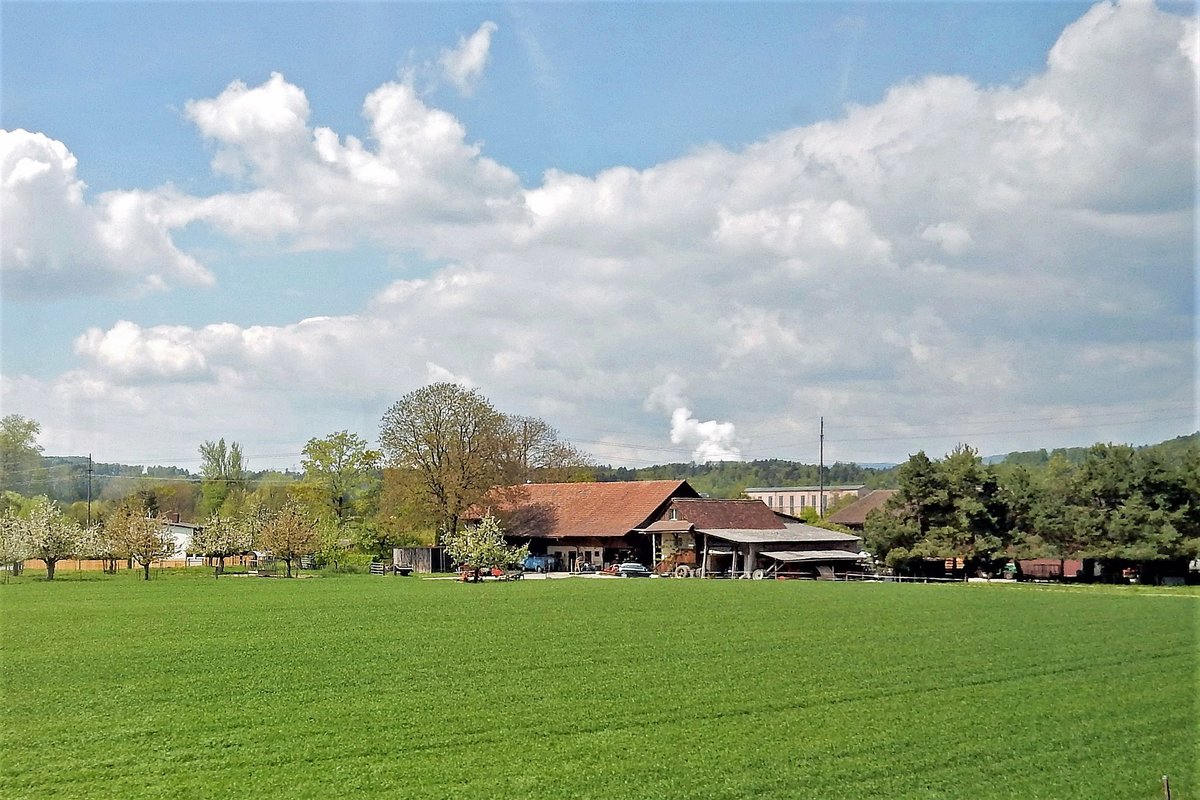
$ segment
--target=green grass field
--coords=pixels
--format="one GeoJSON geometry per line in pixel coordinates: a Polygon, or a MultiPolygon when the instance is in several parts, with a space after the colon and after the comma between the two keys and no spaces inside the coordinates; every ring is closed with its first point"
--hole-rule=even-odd
{"type": "Polygon", "coordinates": [[[564,580],[475,585],[412,579],[357,576],[303,580],[225,579],[166,573],[146,584],[124,576],[102,580],[24,581],[0,587],[4,705],[0,797],[208,798],[229,797],[679,797],[1160,798],[1162,774],[1170,774],[1176,799],[1198,797],[1198,596],[1187,591],[678,580],[564,580]]]}

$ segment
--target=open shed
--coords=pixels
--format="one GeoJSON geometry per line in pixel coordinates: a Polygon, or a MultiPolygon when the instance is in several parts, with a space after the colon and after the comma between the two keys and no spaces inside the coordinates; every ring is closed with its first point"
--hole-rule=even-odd
{"type": "Polygon", "coordinates": [[[839,571],[843,572],[852,567],[861,565],[866,559],[861,554],[842,550],[775,550],[762,552],[762,556],[774,562],[767,572],[769,577],[826,577],[831,578],[839,571]]]}

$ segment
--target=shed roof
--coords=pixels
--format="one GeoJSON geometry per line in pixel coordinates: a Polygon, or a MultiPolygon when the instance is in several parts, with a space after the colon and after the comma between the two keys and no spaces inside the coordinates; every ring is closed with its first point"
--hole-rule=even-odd
{"type": "Polygon", "coordinates": [[[859,541],[859,537],[802,523],[788,524],[785,528],[772,530],[756,529],[740,529],[696,528],[701,532],[720,539],[745,544],[783,543],[803,543],[824,542],[835,544],[859,541]]]}
{"type": "Polygon", "coordinates": [[[682,520],[659,520],[645,527],[643,531],[647,533],[683,533],[692,531],[694,527],[689,521],[682,520]]]}
{"type": "Polygon", "coordinates": [[[827,520],[837,524],[863,526],[868,514],[882,507],[898,491],[887,489],[874,490],[845,507],[829,515],[827,520]]]}
{"type": "Polygon", "coordinates": [[[539,538],[620,537],[649,523],[673,497],[698,497],[696,491],[684,480],[529,484],[493,490],[484,504],[506,517],[506,533],[513,536],[539,538]]]}
{"type": "Polygon", "coordinates": [[[823,550],[819,551],[767,551],[760,554],[779,561],[788,563],[832,561],[853,562],[864,560],[860,554],[839,550],[823,550]]]}

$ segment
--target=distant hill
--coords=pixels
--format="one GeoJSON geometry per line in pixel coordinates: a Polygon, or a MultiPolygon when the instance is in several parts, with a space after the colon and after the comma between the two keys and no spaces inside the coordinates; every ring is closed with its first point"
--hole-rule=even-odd
{"type": "MultiPolygon", "coordinates": [[[[1070,463],[1075,464],[1082,463],[1089,449],[1088,447],[1073,447],[1069,448],[1057,448],[1052,450],[1016,451],[1003,455],[988,456],[983,459],[986,464],[1005,464],[1011,466],[1039,467],[1048,464],[1050,460],[1056,456],[1060,456],[1070,463]]],[[[1138,446],[1137,450],[1154,450],[1170,461],[1179,457],[1188,450],[1200,447],[1200,431],[1155,444],[1138,446]]]]}
{"type": "MultiPolygon", "coordinates": [[[[638,468],[602,466],[594,469],[595,479],[601,481],[685,479],[699,492],[717,498],[736,498],[748,487],[763,486],[812,485],[818,484],[818,465],[775,459],[742,462],[717,462],[705,464],[675,463],[638,468]]],[[[897,465],[882,463],[859,464],[839,462],[825,467],[825,485],[844,484],[864,484],[871,488],[897,488],[897,465]]],[[[1082,463],[1089,447],[1072,447],[1017,452],[983,458],[985,463],[1038,468],[1048,464],[1053,456],[1061,456],[1071,463],[1082,463]]],[[[1190,448],[1200,447],[1200,432],[1137,448],[1158,450],[1168,461],[1178,458],[1190,448]]]]}
{"type": "MultiPolygon", "coordinates": [[[[640,468],[611,467],[607,466],[595,468],[595,479],[601,481],[611,481],[685,479],[700,493],[724,499],[738,497],[747,487],[764,486],[817,485],[819,481],[818,465],[775,459],[742,462],[676,463],[640,468]]],[[[886,488],[894,485],[894,471],[890,469],[882,470],[855,464],[838,462],[825,467],[825,485],[844,484],[865,484],[874,488],[886,488]]]]}

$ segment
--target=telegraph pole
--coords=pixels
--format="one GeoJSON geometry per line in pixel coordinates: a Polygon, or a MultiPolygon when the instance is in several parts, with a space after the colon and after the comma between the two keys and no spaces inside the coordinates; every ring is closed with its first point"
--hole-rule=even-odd
{"type": "Polygon", "coordinates": [[[823,415],[820,420],[819,449],[819,469],[818,473],[819,479],[819,487],[818,514],[819,518],[823,518],[825,509],[824,486],[823,463],[823,446],[824,436],[823,415]]]}
{"type": "Polygon", "coordinates": [[[88,459],[87,476],[88,480],[87,489],[87,524],[89,528],[92,523],[91,511],[92,497],[92,486],[93,464],[92,455],[89,454],[88,459]]]}

